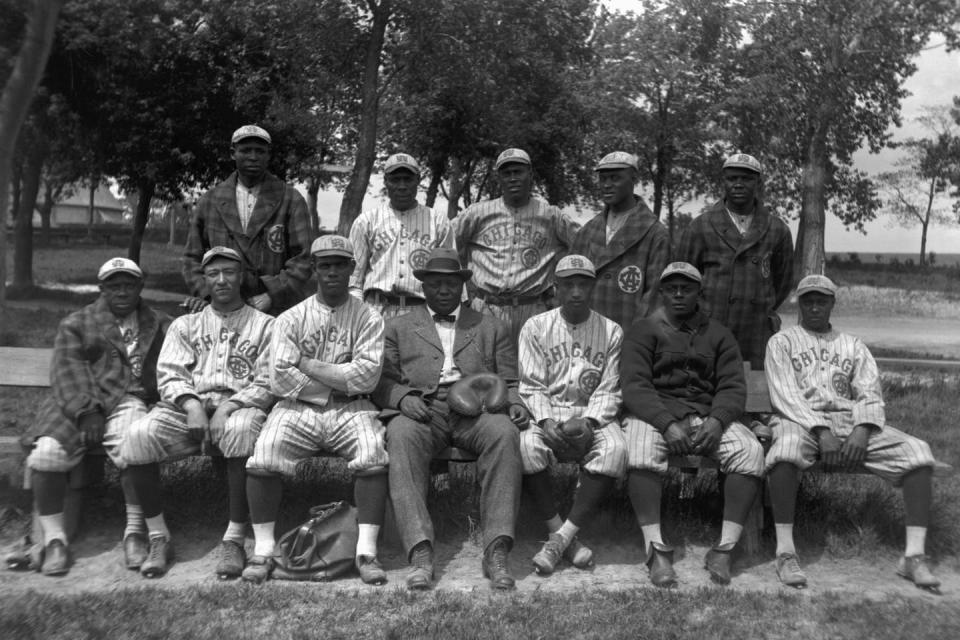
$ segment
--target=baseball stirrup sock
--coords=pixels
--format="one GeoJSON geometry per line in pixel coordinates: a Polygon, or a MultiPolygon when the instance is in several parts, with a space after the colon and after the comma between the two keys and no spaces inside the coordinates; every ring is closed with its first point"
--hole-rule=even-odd
{"type": "Polygon", "coordinates": [[[254,556],[273,556],[275,551],[275,540],[274,536],[275,522],[269,522],[267,523],[254,523],[252,526],[255,538],[254,556]]]}
{"type": "Polygon", "coordinates": [[[927,527],[913,526],[906,526],[906,541],[905,556],[908,557],[925,554],[925,540],[927,527]]]}
{"type": "Polygon", "coordinates": [[[245,522],[241,523],[230,521],[222,540],[236,542],[242,546],[245,540],[246,524],[245,522]]]}
{"type": "Polygon", "coordinates": [[[558,515],[554,515],[553,517],[546,521],[546,525],[550,533],[554,533],[558,532],[563,525],[564,521],[558,515]]]}
{"type": "Polygon", "coordinates": [[[663,545],[663,540],[661,530],[661,526],[658,522],[657,524],[643,525],[641,529],[643,535],[645,547],[645,552],[648,556],[653,542],[655,542],[663,545]]]}
{"type": "Polygon", "coordinates": [[[722,521],[721,537],[719,545],[722,547],[728,545],[736,544],[740,537],[743,529],[743,525],[727,520],[722,521]]]}
{"type": "Polygon", "coordinates": [[[141,534],[145,533],[145,525],[142,507],[138,504],[125,504],[126,514],[126,524],[124,532],[124,538],[132,534],[138,533],[141,534]]]}
{"type": "Polygon", "coordinates": [[[148,533],[150,537],[162,536],[168,540],[170,540],[170,533],[165,521],[162,513],[156,516],[145,518],[148,533]]]}
{"type": "Polygon", "coordinates": [[[796,554],[796,552],[793,535],[793,523],[775,523],[776,541],[776,555],[779,556],[786,553],[796,554]]]}
{"type": "Polygon", "coordinates": [[[368,524],[358,524],[358,541],[356,551],[356,556],[367,556],[373,558],[377,557],[377,541],[380,529],[380,525],[368,524]]]}
{"type": "Polygon", "coordinates": [[[38,516],[43,533],[45,546],[54,540],[60,540],[67,545],[67,537],[65,533],[64,516],[63,512],[55,514],[38,516]]]}
{"type": "Polygon", "coordinates": [[[570,543],[577,534],[580,528],[574,524],[570,520],[566,520],[556,533],[561,536],[566,546],[570,544],[570,543]]]}

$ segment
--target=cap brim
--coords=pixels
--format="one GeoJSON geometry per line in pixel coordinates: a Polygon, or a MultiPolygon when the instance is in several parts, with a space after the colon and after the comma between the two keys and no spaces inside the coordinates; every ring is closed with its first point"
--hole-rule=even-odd
{"type": "Polygon", "coordinates": [[[403,163],[405,164],[399,164],[392,166],[384,171],[385,174],[388,175],[402,169],[405,169],[419,175],[421,170],[417,167],[403,163]]]}
{"type": "Polygon", "coordinates": [[[456,275],[465,281],[471,279],[473,274],[472,270],[468,269],[462,269],[457,271],[451,270],[438,270],[416,269],[412,272],[415,278],[421,281],[430,275],[456,275]]]}
{"type": "Polygon", "coordinates": [[[143,275],[142,272],[138,272],[131,269],[123,268],[119,268],[107,272],[103,274],[99,277],[99,281],[104,281],[115,275],[123,273],[131,275],[139,279],[143,279],[143,275]]]}
{"type": "Polygon", "coordinates": [[[354,255],[351,253],[346,251],[334,249],[324,249],[310,254],[314,257],[341,257],[350,259],[354,259],[354,255]]]}
{"type": "Polygon", "coordinates": [[[798,298],[803,295],[812,292],[816,292],[836,297],[836,292],[825,287],[813,286],[809,286],[811,287],[806,287],[801,290],[798,290],[797,294],[798,298]]]}
{"type": "Polygon", "coordinates": [[[575,276],[583,276],[591,278],[596,279],[596,274],[590,272],[586,270],[578,269],[567,269],[555,272],[555,278],[563,278],[575,276]]]}
{"type": "Polygon", "coordinates": [[[268,145],[272,144],[270,140],[258,135],[244,135],[244,136],[231,140],[231,144],[237,144],[245,140],[251,140],[251,139],[260,141],[268,145]]]}
{"type": "Polygon", "coordinates": [[[625,163],[611,163],[609,164],[597,165],[593,171],[598,172],[603,170],[626,169],[636,169],[636,167],[632,165],[625,163]]]}
{"type": "Polygon", "coordinates": [[[755,167],[747,164],[736,162],[726,164],[721,168],[724,169],[738,168],[748,170],[755,173],[759,174],[762,172],[755,167]]]}

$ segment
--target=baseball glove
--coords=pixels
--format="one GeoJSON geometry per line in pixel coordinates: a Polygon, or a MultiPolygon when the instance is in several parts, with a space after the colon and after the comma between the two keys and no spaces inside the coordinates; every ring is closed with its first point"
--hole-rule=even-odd
{"type": "Polygon", "coordinates": [[[554,452],[559,462],[578,462],[583,459],[591,447],[594,436],[593,428],[585,418],[570,418],[559,426],[557,431],[562,441],[563,446],[555,447],[554,452]]]}
{"type": "Polygon", "coordinates": [[[482,412],[493,413],[501,412],[509,405],[509,398],[506,384],[498,375],[491,373],[480,373],[467,376],[456,382],[450,387],[446,401],[451,410],[461,415],[470,417],[479,416],[482,412]]]}

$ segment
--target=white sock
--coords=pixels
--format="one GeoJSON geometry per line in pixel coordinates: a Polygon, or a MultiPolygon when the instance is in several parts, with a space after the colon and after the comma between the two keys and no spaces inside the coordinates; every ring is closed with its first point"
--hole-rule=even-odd
{"type": "Polygon", "coordinates": [[[547,528],[549,533],[555,533],[563,526],[563,522],[558,514],[549,519],[545,521],[547,528]]]}
{"type": "Polygon", "coordinates": [[[779,556],[786,553],[796,555],[796,552],[793,535],[794,523],[775,523],[776,543],[776,555],[779,556]]]}
{"type": "Polygon", "coordinates": [[[131,534],[137,533],[141,534],[145,533],[145,526],[142,508],[141,505],[125,504],[126,516],[126,524],[123,536],[125,538],[131,534]]]}
{"type": "Polygon", "coordinates": [[[645,555],[649,556],[652,543],[657,542],[655,543],[663,544],[663,540],[661,530],[661,525],[658,523],[654,524],[641,526],[641,530],[643,535],[645,546],[645,555]]]}
{"type": "Polygon", "coordinates": [[[275,552],[275,540],[274,536],[275,522],[269,522],[267,523],[256,523],[252,524],[255,540],[254,556],[273,556],[275,552]]]}
{"type": "Polygon", "coordinates": [[[235,542],[242,546],[243,546],[245,539],[246,523],[239,523],[230,521],[226,531],[222,539],[225,541],[230,541],[235,542]]]}
{"type": "Polygon", "coordinates": [[[356,549],[356,557],[363,556],[376,558],[377,554],[377,541],[380,529],[380,525],[368,524],[358,524],[358,541],[356,549]]]}
{"type": "Polygon", "coordinates": [[[39,519],[44,538],[44,546],[55,540],[60,540],[67,545],[67,537],[65,533],[64,512],[50,515],[40,515],[39,519]]]}
{"type": "Polygon", "coordinates": [[[720,546],[722,547],[728,545],[736,544],[740,537],[743,529],[743,525],[735,523],[731,521],[724,520],[722,523],[720,546]]]}
{"type": "Polygon", "coordinates": [[[150,537],[162,536],[169,541],[170,539],[170,533],[165,521],[162,513],[154,517],[145,518],[146,526],[150,537]]]}
{"type": "Polygon", "coordinates": [[[563,525],[555,532],[562,537],[565,547],[569,545],[578,532],[580,528],[572,523],[569,519],[563,523],[563,525]]]}
{"type": "Polygon", "coordinates": [[[923,555],[925,552],[925,539],[927,531],[927,527],[913,526],[906,526],[906,543],[905,556],[909,557],[917,555],[923,555]]]}

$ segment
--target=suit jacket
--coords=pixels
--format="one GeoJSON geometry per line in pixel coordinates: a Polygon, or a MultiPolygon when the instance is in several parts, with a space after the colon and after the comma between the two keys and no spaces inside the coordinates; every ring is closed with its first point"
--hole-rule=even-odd
{"type": "Polygon", "coordinates": [[[200,264],[203,254],[214,246],[226,246],[237,251],[243,259],[242,295],[246,298],[262,293],[268,293],[272,301],[271,314],[275,315],[299,303],[309,291],[307,284],[311,276],[310,248],[314,235],[306,204],[302,196],[278,177],[268,174],[262,183],[246,232],[240,220],[236,203],[236,172],[200,197],[193,213],[183,260],[183,274],[192,296],[210,299],[200,264]]]}
{"type": "MultiPolygon", "coordinates": [[[[384,339],[384,362],[380,380],[373,394],[373,401],[383,409],[382,417],[386,419],[398,415],[401,398],[412,393],[423,396],[436,392],[444,359],[442,346],[431,311],[426,304],[405,315],[389,319],[386,324],[384,339]]],[[[523,404],[518,392],[517,354],[508,326],[499,320],[462,305],[457,320],[454,343],[454,362],[464,376],[482,372],[496,373],[507,382],[511,404],[523,404]]]]}

